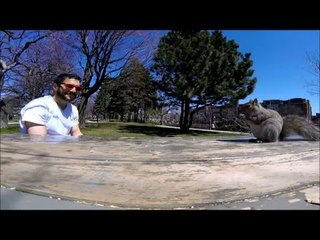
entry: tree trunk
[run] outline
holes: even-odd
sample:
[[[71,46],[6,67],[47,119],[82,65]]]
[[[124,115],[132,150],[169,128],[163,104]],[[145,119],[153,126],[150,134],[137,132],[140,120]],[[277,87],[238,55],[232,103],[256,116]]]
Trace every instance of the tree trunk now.
[[[196,112],[197,111],[190,111],[192,112],[188,115],[190,115],[188,121],[189,119],[187,128],[190,129],[192,125],[193,121],[193,117]]]
[[[186,101],[183,101],[182,105],[180,121],[180,128],[182,132],[186,133],[188,132],[190,127],[189,125],[190,121],[189,122],[190,108],[190,104],[189,100],[184,100]]]
[[[181,104],[181,110],[179,122],[180,129],[182,129],[183,121],[185,112],[184,111],[185,103],[182,99]]]
[[[84,96],[82,96],[80,101],[79,108],[79,122],[80,126],[84,126],[85,122],[85,113],[86,107],[88,103],[88,97]]]
[[[8,114],[5,110],[4,108],[5,104],[3,100],[0,100],[0,128],[7,128],[8,126]]]

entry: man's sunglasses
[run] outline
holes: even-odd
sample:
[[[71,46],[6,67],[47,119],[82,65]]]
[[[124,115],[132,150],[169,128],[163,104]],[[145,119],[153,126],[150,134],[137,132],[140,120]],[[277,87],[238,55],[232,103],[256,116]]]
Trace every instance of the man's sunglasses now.
[[[73,85],[75,84],[60,83],[62,84],[67,87],[67,88],[71,90],[71,89],[75,88],[77,90],[75,91],[79,91],[83,90],[83,86]]]

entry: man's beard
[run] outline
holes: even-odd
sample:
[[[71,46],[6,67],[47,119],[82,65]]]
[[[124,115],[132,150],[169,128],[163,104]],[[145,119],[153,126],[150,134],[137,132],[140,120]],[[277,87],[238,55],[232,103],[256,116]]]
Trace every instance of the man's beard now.
[[[56,93],[57,96],[62,99],[66,101],[72,101],[76,96],[77,95],[71,92],[69,92],[69,93],[60,87],[59,87]],[[67,96],[65,95],[69,95],[70,96],[70,100]]]

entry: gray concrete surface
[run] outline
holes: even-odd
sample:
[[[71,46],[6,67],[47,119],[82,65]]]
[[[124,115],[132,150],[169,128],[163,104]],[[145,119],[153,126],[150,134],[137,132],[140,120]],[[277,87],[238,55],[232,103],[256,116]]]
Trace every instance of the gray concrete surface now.
[[[55,198],[36,195],[34,194],[17,191],[13,189],[8,189],[4,187],[1,187],[1,196],[0,209],[3,210],[89,210],[106,209],[101,206],[96,206],[88,204],[82,202],[63,200],[59,198],[53,199]]]
[[[161,137],[144,139],[131,138],[115,139],[83,138],[79,139],[69,138],[32,138],[16,135],[1,135],[1,203],[1,209],[46,208],[65,208],[87,209],[92,207],[100,209],[315,209],[319,210],[319,158],[319,142],[312,142],[293,140],[276,143],[261,144],[249,143],[247,136],[230,139]]]
[[[264,196],[257,197],[246,199],[239,201],[220,203],[210,204],[200,207],[194,206],[190,206],[187,208],[176,208],[172,210],[186,209],[207,210],[320,210],[320,205],[308,202],[306,194],[308,192],[319,192],[319,185],[310,185],[297,189]],[[2,186],[1,191],[1,196],[0,209],[3,210],[131,210],[126,208],[121,208],[113,206],[104,206],[94,205],[81,201],[74,201],[64,200],[60,198],[56,198],[41,196],[33,194],[17,191],[14,189],[8,189]]]

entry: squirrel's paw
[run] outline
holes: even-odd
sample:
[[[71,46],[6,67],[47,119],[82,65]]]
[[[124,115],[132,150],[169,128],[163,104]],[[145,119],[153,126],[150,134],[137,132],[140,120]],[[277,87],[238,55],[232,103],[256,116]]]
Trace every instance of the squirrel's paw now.
[[[246,118],[245,114],[241,114],[243,113],[239,114],[239,118],[242,119],[246,119]]]
[[[256,143],[263,143],[263,141],[259,139],[249,139],[249,142]]]

